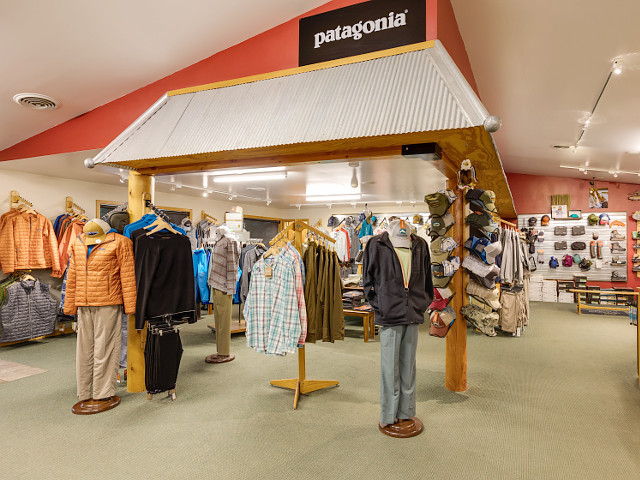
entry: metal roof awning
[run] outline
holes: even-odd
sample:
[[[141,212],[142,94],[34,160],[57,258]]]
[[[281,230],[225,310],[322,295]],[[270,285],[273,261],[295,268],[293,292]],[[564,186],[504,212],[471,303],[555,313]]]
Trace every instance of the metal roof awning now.
[[[513,204],[492,137],[483,127],[488,113],[440,42],[436,41],[254,77],[170,92],[158,101],[94,158],[95,163],[136,169],[142,172],[156,174],[238,166],[243,159],[263,158],[266,165],[285,154],[304,155],[313,161],[313,155],[367,148],[372,151],[403,143],[438,142],[443,149],[449,148],[456,164],[482,151],[477,160],[502,173],[505,193],[496,191],[498,198],[506,193],[509,213],[514,213]]]

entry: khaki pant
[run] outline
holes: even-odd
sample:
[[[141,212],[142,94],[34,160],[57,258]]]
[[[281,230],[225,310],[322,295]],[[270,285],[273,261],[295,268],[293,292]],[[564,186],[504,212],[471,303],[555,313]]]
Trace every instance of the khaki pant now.
[[[221,291],[213,288],[213,296],[212,301],[214,312],[217,352],[220,355],[230,355],[231,321],[232,295],[228,295]]]
[[[91,398],[98,399],[106,398],[115,395],[121,344],[122,331],[121,326],[122,306],[118,305],[109,306],[78,306],[78,324],[76,357],[77,395],[82,400]],[[91,393],[93,386],[93,396]]]

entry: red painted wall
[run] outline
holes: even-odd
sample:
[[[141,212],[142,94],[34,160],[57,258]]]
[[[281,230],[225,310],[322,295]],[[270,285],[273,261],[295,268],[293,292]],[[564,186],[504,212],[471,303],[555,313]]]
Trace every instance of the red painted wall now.
[[[596,181],[596,188],[608,188],[609,198],[609,209],[589,209],[588,194],[590,186],[589,178],[581,179],[561,177],[553,177],[529,175],[513,173],[507,173],[507,178],[518,214],[538,214],[550,212],[550,196],[556,194],[571,194],[571,209],[580,209],[584,214],[592,213],[599,214],[607,211],[616,212],[627,211],[627,274],[628,282],[589,282],[604,287],[640,287],[640,281],[635,272],[631,271],[632,264],[630,262],[634,252],[633,248],[632,231],[637,228],[636,221],[629,217],[633,212],[640,209],[640,201],[627,200],[629,195],[638,189],[638,185],[634,184]]]
[[[43,132],[0,152],[0,161],[103,148],[166,92],[171,90],[296,67],[298,63],[298,20],[302,17],[297,17],[230,48],[102,106]],[[449,0],[425,0],[427,5],[426,40],[440,38],[443,43],[473,88],[477,90],[469,62]],[[362,0],[332,0],[324,5],[303,15],[307,16],[363,2]]]

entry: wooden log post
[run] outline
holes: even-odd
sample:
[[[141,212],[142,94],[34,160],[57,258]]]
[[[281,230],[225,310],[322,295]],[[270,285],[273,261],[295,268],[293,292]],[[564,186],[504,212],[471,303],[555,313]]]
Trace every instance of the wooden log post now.
[[[466,286],[468,282],[467,274],[460,268],[451,281],[455,289],[455,295],[452,301],[452,305],[457,317],[446,338],[446,352],[445,385],[448,390],[458,392],[465,391],[467,387],[467,328],[466,321],[461,313],[462,306],[468,302],[466,294]],[[464,254],[463,242],[469,234],[465,222],[465,201],[463,192],[457,190],[457,179],[456,172],[448,169],[447,176],[447,188],[456,191],[458,198],[451,208],[451,212],[454,217],[455,224],[449,233],[459,245],[453,253],[462,261]]]
[[[135,329],[135,315],[129,315],[127,329],[127,392],[141,392],[145,390],[145,373],[144,350],[146,334],[144,329],[139,331]],[[147,193],[153,203],[155,180],[154,176],[140,174],[130,170],[128,185],[128,210],[131,223],[140,219],[147,211],[143,197]]]

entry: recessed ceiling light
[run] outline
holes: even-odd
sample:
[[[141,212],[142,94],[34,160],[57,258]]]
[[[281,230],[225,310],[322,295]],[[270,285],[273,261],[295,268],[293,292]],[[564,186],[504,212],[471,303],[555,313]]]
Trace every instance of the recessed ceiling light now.
[[[61,103],[49,96],[37,93],[20,93],[13,96],[13,100],[18,104],[27,108],[38,110],[54,110],[60,107]]]

